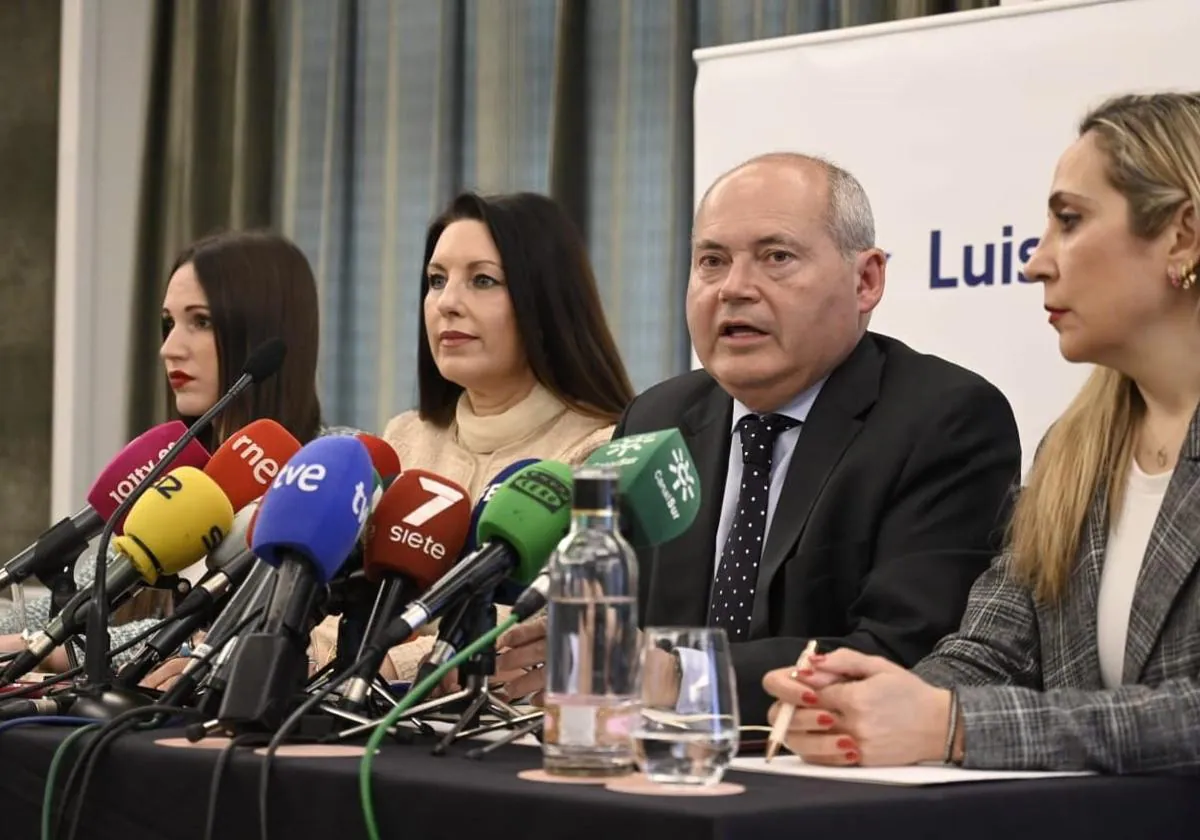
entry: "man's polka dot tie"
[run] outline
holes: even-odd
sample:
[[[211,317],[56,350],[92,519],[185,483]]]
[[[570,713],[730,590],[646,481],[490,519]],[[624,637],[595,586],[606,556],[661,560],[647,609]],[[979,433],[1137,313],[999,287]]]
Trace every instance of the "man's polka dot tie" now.
[[[740,435],[743,469],[734,519],[723,548],[710,606],[710,625],[725,629],[731,641],[746,640],[749,634],[759,564],[765,537],[774,442],[779,434],[798,425],[799,421],[777,414],[760,416],[751,414],[741,419],[736,427]]]

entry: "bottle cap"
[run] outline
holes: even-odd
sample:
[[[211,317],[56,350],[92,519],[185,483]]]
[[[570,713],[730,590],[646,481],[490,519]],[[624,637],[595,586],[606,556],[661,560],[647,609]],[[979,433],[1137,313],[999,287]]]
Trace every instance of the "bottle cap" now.
[[[586,466],[575,470],[573,476],[573,485],[572,506],[574,510],[614,510],[617,504],[618,490],[618,476],[616,471],[610,468]]]

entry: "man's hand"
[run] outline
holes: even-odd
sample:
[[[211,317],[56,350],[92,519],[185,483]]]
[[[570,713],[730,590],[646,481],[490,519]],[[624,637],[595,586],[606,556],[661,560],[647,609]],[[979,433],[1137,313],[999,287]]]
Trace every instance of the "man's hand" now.
[[[497,639],[496,680],[505,682],[504,693],[514,701],[533,693],[532,703],[539,706],[543,704],[545,685],[545,663],[547,655],[547,618],[543,615],[527,621],[508,630]]]

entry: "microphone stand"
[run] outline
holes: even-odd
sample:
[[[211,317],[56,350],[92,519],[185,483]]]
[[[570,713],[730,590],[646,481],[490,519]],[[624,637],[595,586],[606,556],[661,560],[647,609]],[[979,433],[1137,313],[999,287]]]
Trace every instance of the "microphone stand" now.
[[[495,674],[495,647],[491,646],[476,653],[460,666],[459,673],[462,689],[444,697],[413,707],[401,719],[424,717],[427,724],[432,715],[452,714],[462,703],[466,704],[449,731],[433,749],[433,755],[443,755],[452,744],[459,740],[497,729],[519,725],[530,720],[493,692],[488,679]],[[489,588],[472,596],[467,607],[468,626],[472,627],[468,638],[479,638],[496,626],[496,610],[493,601],[493,590]],[[499,719],[494,723],[478,725],[484,714]],[[444,721],[444,717],[432,718]]]
[[[281,365],[287,349],[281,339],[275,338],[267,341],[251,352],[238,379],[216,403],[190,426],[185,434],[170,448],[112,514],[101,533],[98,545],[95,575],[92,590],[92,606],[86,630],[85,662],[83,679],[75,685],[77,697],[70,711],[73,716],[108,720],[131,709],[151,704],[151,699],[138,691],[115,685],[108,655],[111,640],[108,632],[109,608],[106,587],[107,553],[116,523],[121,522],[132,507],[170,468],[181,452],[211,425],[212,421],[230,403],[252,385],[274,374]]]

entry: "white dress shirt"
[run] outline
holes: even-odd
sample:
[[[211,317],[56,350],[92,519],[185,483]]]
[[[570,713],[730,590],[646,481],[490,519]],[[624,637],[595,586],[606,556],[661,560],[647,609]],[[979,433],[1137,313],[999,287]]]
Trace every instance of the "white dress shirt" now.
[[[792,456],[806,420],[825,381],[822,379],[776,411],[770,412],[798,420],[800,425],[778,434],[773,449],[765,535],[770,533],[770,528]],[[714,582],[719,569],[725,542],[732,527],[742,481],[743,463],[740,436],[736,425],[745,416],[754,412],[739,401],[734,400],[731,430],[730,452],[722,504],[716,535],[713,569]],[[684,714],[713,710],[707,698],[710,690],[708,669],[710,657],[704,652],[678,647],[682,676],[677,710]]]

